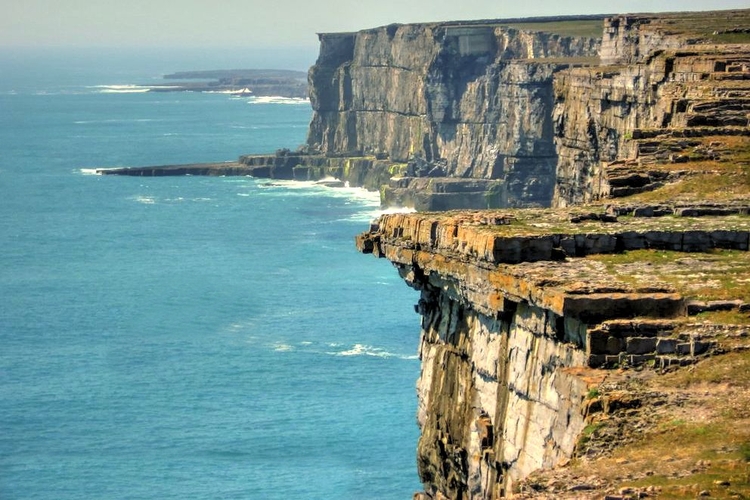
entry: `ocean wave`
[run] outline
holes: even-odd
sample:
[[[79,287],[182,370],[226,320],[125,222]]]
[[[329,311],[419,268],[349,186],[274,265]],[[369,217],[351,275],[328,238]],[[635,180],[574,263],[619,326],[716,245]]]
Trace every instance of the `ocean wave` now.
[[[303,104],[310,105],[310,100],[306,98],[293,98],[278,96],[250,96],[247,102],[250,104],[279,104],[298,105]]]
[[[144,204],[154,204],[156,203],[156,199],[154,197],[148,196],[137,196],[133,198],[136,202]]]
[[[342,351],[332,352],[327,352],[326,354],[343,357],[356,356],[366,356],[384,358],[393,358],[405,360],[417,359],[417,355],[402,355],[389,352],[382,348],[372,346],[363,344],[355,344],[350,348]]]
[[[282,188],[296,191],[301,195],[317,196],[321,193],[337,198],[345,198],[355,200],[359,202],[364,202],[371,206],[379,206],[380,200],[378,191],[369,191],[360,187],[349,187],[347,183],[343,186],[331,185],[342,182],[334,177],[326,177],[315,181],[283,180],[271,179],[273,180],[258,179],[257,185],[261,188]]]
[[[75,120],[73,123],[77,125],[100,124],[119,123],[141,123],[160,122],[164,121],[163,119],[147,118],[133,118],[131,119],[113,119],[91,120]]]
[[[273,345],[273,347],[274,351],[281,352],[286,352],[290,351],[294,349],[294,346],[287,344],[282,343],[278,343]]]
[[[80,167],[79,172],[84,175],[103,175],[98,171],[101,169],[91,168],[81,168]]]
[[[213,94],[225,94],[240,97],[245,97],[253,92],[247,88],[236,90],[205,90],[200,93]]]
[[[366,210],[353,215],[346,220],[350,221],[363,222],[369,222],[378,219],[381,215],[399,213],[413,213],[417,211],[411,207],[390,207],[384,210],[379,208],[372,210]]]
[[[98,93],[142,93],[149,92],[152,88],[147,86],[127,84],[128,85],[102,85],[90,86],[87,88],[98,89]]]

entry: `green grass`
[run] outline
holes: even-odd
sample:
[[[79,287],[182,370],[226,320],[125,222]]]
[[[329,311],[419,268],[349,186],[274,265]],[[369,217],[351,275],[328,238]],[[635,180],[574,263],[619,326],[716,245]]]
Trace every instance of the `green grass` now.
[[[731,353],[710,359],[705,362],[696,365],[689,370],[681,370],[666,377],[660,382],[662,386],[668,388],[688,389],[706,384],[724,384],[734,387],[750,387],[750,352]],[[745,409],[732,416],[741,416],[743,412],[747,413],[746,417],[750,417],[750,402],[746,402]]]
[[[670,405],[653,409],[664,412],[662,419],[650,427],[638,429],[636,440],[615,450],[612,454],[590,462],[582,461],[575,464],[582,474],[595,475],[613,482],[615,488],[630,487],[644,488],[650,486],[659,488],[657,499],[695,498],[700,491],[708,490],[713,498],[750,498],[750,401],[748,397],[750,386],[750,351],[743,351],[709,358],[691,367],[651,379],[647,389],[668,393],[678,391],[685,395],[682,405]],[[599,428],[596,424],[586,427],[581,438],[584,445]],[[627,479],[634,476],[639,479]]]
[[[750,303],[750,252],[731,250],[717,250],[705,253],[688,253],[672,251],[650,250],[637,250],[616,254],[593,255],[586,258],[604,263],[608,272],[619,279],[636,287],[645,286],[656,281],[669,284],[685,297],[701,300],[730,300],[739,299]]]
[[[668,184],[656,190],[637,194],[621,199],[624,200],[642,202],[672,202],[681,201],[686,202],[709,199],[716,201],[744,201],[750,198],[750,136],[708,136],[701,139],[702,147],[714,149],[719,152],[720,160],[701,159],[679,164],[663,162],[650,167],[667,171],[681,171],[685,173],[680,180]],[[691,151],[687,150],[683,154],[691,155]]]
[[[738,310],[732,310],[730,311],[713,311],[701,313],[695,316],[696,320],[702,322],[718,324],[741,325],[750,325],[750,313],[746,312],[741,312]]]
[[[605,426],[605,422],[598,422],[589,424],[584,428],[579,437],[577,448],[580,450],[592,439],[597,432]]]
[[[750,43],[750,33],[722,33],[724,34],[711,35],[710,38],[711,41],[718,44],[745,44]]]

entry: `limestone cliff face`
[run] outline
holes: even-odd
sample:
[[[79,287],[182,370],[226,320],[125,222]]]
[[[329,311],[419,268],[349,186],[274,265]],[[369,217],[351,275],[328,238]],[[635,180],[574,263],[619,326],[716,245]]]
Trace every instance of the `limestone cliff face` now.
[[[585,425],[580,408],[587,389],[586,384],[563,368],[585,365],[586,355],[574,321],[570,322],[569,333],[565,334],[561,316],[538,302],[531,302],[504,292],[501,284],[508,276],[461,259],[458,253],[438,250],[461,240],[468,254],[484,247],[489,241],[457,222],[442,224],[428,218],[395,215],[382,220],[381,234],[386,235],[396,230],[397,237],[380,240],[376,251],[394,262],[407,282],[422,292],[417,308],[423,319],[420,345],[421,375],[417,384],[418,402],[418,420],[421,430],[417,453],[419,473],[429,498],[448,498],[491,499],[503,497],[516,480],[541,467],[552,467],[573,454],[577,436]],[[480,253],[475,257],[481,261],[491,256]]]
[[[430,497],[486,499],[502,497],[515,481],[540,468],[552,468],[572,454],[579,434],[585,425],[580,407],[586,393],[586,383],[559,368],[583,365],[584,351],[557,340],[556,316],[543,309],[524,303],[508,308],[500,318],[481,314],[459,297],[442,291],[433,280],[411,282],[423,292],[420,307],[423,315],[420,353],[422,367],[417,389],[419,405],[418,420],[422,432],[417,449],[418,470]],[[407,277],[416,272],[407,270]],[[451,277],[442,278],[449,283]]]
[[[651,276],[659,273],[657,265],[649,265],[642,283],[632,277],[639,272],[627,263],[621,276],[595,256],[616,251],[648,248],[692,252],[723,248],[746,252],[750,244],[750,221],[747,216],[709,217],[690,221],[690,231],[673,217],[626,217],[621,220],[579,222],[576,213],[528,210],[509,213],[485,212],[450,214],[387,214],[357,239],[360,250],[391,260],[407,283],[422,292],[416,308],[422,317],[420,346],[421,374],[417,384],[420,437],[417,449],[418,470],[426,491],[414,497],[422,499],[499,499],[510,495],[518,481],[537,469],[553,468],[572,457],[586,423],[588,387],[585,374],[590,367],[651,365],[658,366],[682,365],[713,348],[713,342],[678,331],[692,306],[676,288]]]
[[[419,208],[458,208],[470,202],[477,206],[547,205],[552,196],[556,160],[551,113],[553,103],[552,74],[570,64],[565,58],[596,55],[598,40],[519,30],[495,23],[393,25],[351,34],[321,34],[321,55],[309,75],[313,117],[307,141],[308,146],[330,156],[351,156],[372,155],[398,163],[412,162],[410,171],[403,168],[406,177],[385,189],[386,204],[417,204]],[[451,195],[461,190],[456,183],[444,182],[445,177],[469,180],[463,188],[480,195],[463,201]],[[415,195],[420,192],[433,192],[426,202]],[[435,179],[436,188],[419,178]]]

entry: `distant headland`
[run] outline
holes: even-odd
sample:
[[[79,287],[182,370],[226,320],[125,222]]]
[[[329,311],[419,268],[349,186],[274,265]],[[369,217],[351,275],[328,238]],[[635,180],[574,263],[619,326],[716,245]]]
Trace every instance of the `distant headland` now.
[[[308,98],[307,73],[299,71],[271,69],[232,69],[226,70],[186,71],[164,75],[164,79],[173,81],[149,85],[150,92],[181,92],[185,91],[202,92],[217,92],[247,96],[277,96],[291,98]]]

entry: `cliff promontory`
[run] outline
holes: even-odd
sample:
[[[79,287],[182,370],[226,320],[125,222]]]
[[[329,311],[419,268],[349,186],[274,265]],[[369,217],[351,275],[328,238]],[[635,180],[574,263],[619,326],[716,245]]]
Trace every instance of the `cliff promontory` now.
[[[732,311],[750,324],[750,292],[746,278],[750,273],[750,203],[733,215],[693,217],[682,216],[640,217],[626,211],[596,214],[583,210],[479,212],[452,214],[388,214],[357,240],[360,250],[390,259],[406,282],[422,292],[417,309],[422,316],[421,358],[422,370],[418,386],[420,437],[417,464],[429,498],[499,498],[512,492],[518,481],[538,469],[550,468],[568,461],[582,447],[581,436],[596,410],[589,399],[596,368],[669,369],[693,363],[702,357],[730,346],[734,333],[748,332],[747,326],[706,327],[697,315],[709,311]]]

